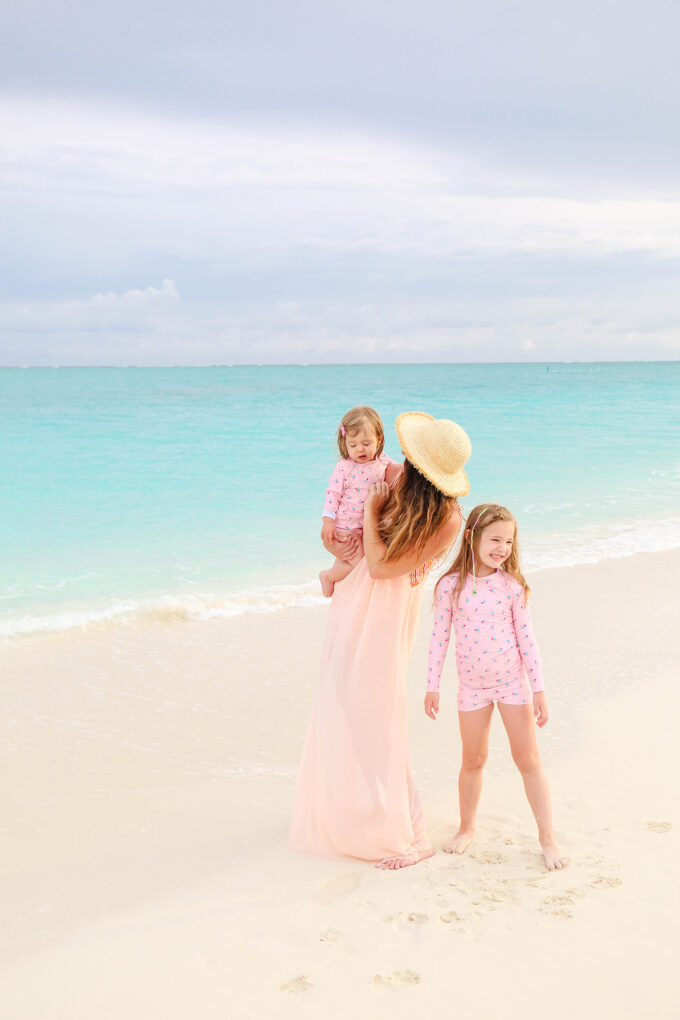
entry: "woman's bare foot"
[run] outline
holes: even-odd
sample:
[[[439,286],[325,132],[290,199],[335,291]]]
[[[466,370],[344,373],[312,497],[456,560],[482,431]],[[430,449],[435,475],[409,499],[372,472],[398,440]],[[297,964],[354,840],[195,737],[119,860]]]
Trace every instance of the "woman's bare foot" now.
[[[541,846],[545,861],[547,870],[558,870],[566,867],[569,862],[569,858],[562,853],[554,837],[541,844]]]
[[[442,847],[443,851],[447,853],[463,854],[466,850],[472,841],[474,836],[474,830],[459,830],[456,834],[444,843]]]
[[[322,571],[319,575],[322,591],[322,595],[327,598],[332,597],[335,583],[327,578],[328,571]]]
[[[418,851],[402,856],[397,856],[383,859],[374,866],[383,870],[396,870],[416,864],[423,860],[432,857],[435,852],[431,849]]]

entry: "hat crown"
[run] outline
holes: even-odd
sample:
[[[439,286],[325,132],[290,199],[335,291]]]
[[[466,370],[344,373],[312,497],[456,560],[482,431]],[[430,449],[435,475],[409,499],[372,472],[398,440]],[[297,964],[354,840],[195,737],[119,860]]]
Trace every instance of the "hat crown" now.
[[[463,467],[471,455],[471,445],[469,437],[463,428],[450,419],[436,419],[424,412],[405,412],[397,418],[396,429],[403,451],[409,462],[437,488],[447,496],[461,496],[469,493],[469,483]]]
[[[446,472],[455,472],[462,468],[471,455],[471,443],[465,431],[456,423],[447,419],[439,419],[424,424],[421,431],[422,446],[432,458],[437,467]]]

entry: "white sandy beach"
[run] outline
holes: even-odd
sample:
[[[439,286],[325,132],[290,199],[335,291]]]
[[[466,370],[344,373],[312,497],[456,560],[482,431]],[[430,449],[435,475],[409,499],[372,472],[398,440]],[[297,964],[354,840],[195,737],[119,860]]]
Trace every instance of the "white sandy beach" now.
[[[538,738],[551,781],[557,834],[572,859],[566,871],[548,874],[542,865],[533,822],[497,716],[474,846],[460,859],[443,854],[396,874],[360,862],[326,863],[295,856],[284,847],[298,761],[312,704],[326,609],[299,609],[220,620],[103,628],[15,640],[2,646],[3,835],[6,884],[2,920],[1,1014],[13,1020],[164,1020],[290,1017],[407,1017],[460,1011],[478,1017],[678,1018],[680,1003],[674,969],[678,926],[678,739],[679,688],[677,579],[680,550],[537,573],[532,582],[534,625],[541,647],[551,719]],[[409,702],[412,762],[436,848],[457,823],[456,784],[459,751],[453,654],[443,677],[441,718],[433,724],[421,710],[431,605],[428,597],[410,669]]]

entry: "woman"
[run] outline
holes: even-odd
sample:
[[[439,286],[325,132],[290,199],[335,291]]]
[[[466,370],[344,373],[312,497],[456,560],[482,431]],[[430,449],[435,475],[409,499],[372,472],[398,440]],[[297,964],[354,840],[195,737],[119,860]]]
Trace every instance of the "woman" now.
[[[432,561],[448,552],[460,529],[461,515],[455,498],[470,491],[463,467],[471,452],[469,439],[460,425],[419,412],[409,412],[398,417],[395,427],[406,461],[392,489],[384,482],[371,488],[364,515],[364,560],[342,581],[335,585],[322,653],[319,691],[304,747],[288,845],[297,852],[333,859],[345,856],[380,862],[376,866],[394,869],[417,863],[434,853],[424,831],[424,816],[410,770],[406,717],[406,676],[408,660],[416,634],[426,575]]]

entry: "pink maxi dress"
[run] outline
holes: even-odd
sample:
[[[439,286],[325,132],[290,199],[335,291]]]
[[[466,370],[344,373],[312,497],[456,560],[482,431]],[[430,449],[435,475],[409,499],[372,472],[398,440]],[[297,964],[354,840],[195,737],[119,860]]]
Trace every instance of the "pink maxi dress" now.
[[[372,579],[365,558],[346,578],[335,585],[322,651],[319,688],[302,755],[288,845],[294,851],[331,860],[346,856],[372,861],[422,852],[431,848],[424,831],[424,814],[410,769],[406,711],[406,671],[417,630],[426,568],[394,578]]]

